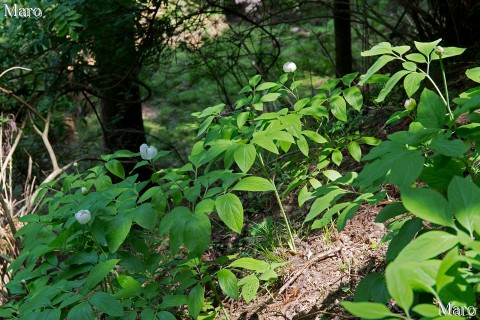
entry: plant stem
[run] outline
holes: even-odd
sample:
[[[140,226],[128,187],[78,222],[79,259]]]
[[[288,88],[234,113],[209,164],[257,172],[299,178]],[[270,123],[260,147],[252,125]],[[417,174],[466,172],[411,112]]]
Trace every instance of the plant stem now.
[[[215,297],[220,304],[222,310],[224,314],[226,319],[229,320],[230,320],[230,318],[227,312],[224,307],[221,299],[217,292],[216,287],[212,280],[210,280],[210,284],[212,288],[213,292],[215,296]]]
[[[442,73],[443,80],[444,84],[446,101],[447,101],[446,105],[450,116],[450,120],[453,121],[454,117],[452,111],[450,107],[449,96],[447,81],[442,58],[439,55],[439,60]]]
[[[292,232],[290,226],[290,224],[288,218],[286,214],[277,189],[273,179],[270,178],[267,171],[262,157],[260,153],[258,153],[258,156],[263,170],[267,179],[271,182],[274,187],[274,191],[278,205],[279,205],[282,215],[284,219],[288,235],[288,242],[287,242],[293,254],[297,253]]]

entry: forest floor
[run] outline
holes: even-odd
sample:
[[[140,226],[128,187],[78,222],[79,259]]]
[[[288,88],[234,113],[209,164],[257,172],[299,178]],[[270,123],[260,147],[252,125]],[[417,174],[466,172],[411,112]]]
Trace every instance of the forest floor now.
[[[249,320],[312,319],[354,319],[338,303],[345,300],[352,300],[355,287],[363,277],[372,272],[383,272],[386,245],[379,245],[381,238],[385,235],[386,230],[383,224],[375,223],[374,220],[381,208],[368,205],[364,205],[348,223],[343,231],[339,233],[335,230],[327,237],[323,233],[314,234],[302,240],[297,239],[297,255],[289,255],[287,264],[283,269],[276,287],[247,305],[242,299],[238,303],[232,300],[225,305],[231,319]]]

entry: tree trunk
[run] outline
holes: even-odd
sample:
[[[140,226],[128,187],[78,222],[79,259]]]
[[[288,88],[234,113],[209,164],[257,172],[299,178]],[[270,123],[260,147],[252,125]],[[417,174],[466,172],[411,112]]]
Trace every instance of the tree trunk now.
[[[352,72],[352,58],[351,35],[350,5],[350,0],[334,0],[334,23],[335,37],[336,73],[339,77]]]

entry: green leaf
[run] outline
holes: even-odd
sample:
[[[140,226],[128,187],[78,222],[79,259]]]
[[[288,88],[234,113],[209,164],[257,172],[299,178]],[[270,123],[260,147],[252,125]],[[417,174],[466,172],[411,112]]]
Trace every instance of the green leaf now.
[[[272,102],[277,100],[281,95],[281,93],[269,93],[261,97],[260,102],[264,103],[267,102]]]
[[[148,230],[152,230],[157,226],[158,218],[158,213],[153,207],[151,203],[144,203],[134,209],[132,213],[133,217],[133,221],[143,228]]]
[[[313,229],[319,229],[324,227],[330,223],[332,222],[332,217],[337,213],[351,204],[350,202],[344,202],[342,203],[336,204],[331,207],[333,208],[331,208],[325,212],[321,219],[319,219],[315,220],[311,227]]]
[[[411,61],[413,61],[419,63],[427,63],[427,60],[425,56],[419,53],[413,53],[405,56],[405,58]]]
[[[239,297],[239,293],[238,282],[236,276],[230,270],[226,269],[222,269],[217,272],[218,281],[221,289],[227,296],[237,301]]]
[[[343,157],[342,153],[338,149],[334,149],[332,152],[332,156],[331,157],[333,162],[339,167],[343,159]]]
[[[441,194],[433,190],[425,188],[405,188],[401,190],[401,198],[406,209],[420,218],[440,225],[454,227],[454,222],[452,216],[448,209],[448,203]]]
[[[379,95],[375,100],[375,102],[382,102],[384,101],[386,97],[397,83],[401,80],[401,78],[411,72],[405,70],[401,70],[397,72],[396,72],[386,83],[384,88],[380,91]]]
[[[214,116],[210,116],[206,118],[199,127],[198,134],[197,132],[197,137],[198,137],[204,133],[209,127],[215,117]]]
[[[360,148],[359,144],[355,141],[351,141],[347,146],[347,148],[350,154],[352,155],[353,159],[357,161],[358,162],[360,162],[362,154],[361,148]]]
[[[413,291],[409,284],[409,274],[405,272],[405,269],[401,268],[400,264],[394,262],[387,265],[385,272],[386,281],[388,290],[391,296],[403,310],[409,310],[413,303]]]
[[[353,73],[352,73],[345,75],[341,78],[342,82],[345,86],[351,86],[352,83],[354,79],[358,76],[359,72],[355,72]]]
[[[362,52],[361,51],[361,56],[371,56],[388,54],[392,54],[392,47],[390,43],[386,42],[381,42],[373,47],[369,50]]]
[[[404,82],[404,87],[408,97],[411,97],[420,87],[421,82],[425,79],[425,75],[422,73],[416,72],[412,72],[405,77]]]
[[[379,57],[375,63],[370,67],[366,74],[362,76],[359,85],[364,85],[369,79],[371,77],[389,62],[398,58],[388,55],[384,55],[380,57]]]
[[[261,79],[261,75],[256,75],[252,77],[249,81],[249,83],[251,87],[255,87],[260,81]]]
[[[197,319],[200,314],[201,311],[204,304],[205,299],[204,297],[205,291],[203,287],[199,284],[196,285],[196,286],[192,288],[188,295],[187,300],[188,310],[191,316],[195,319]]]
[[[466,48],[450,47],[443,47],[444,51],[442,55],[442,59],[460,55],[466,50]],[[441,58],[436,54],[432,54],[431,60],[438,60]]]
[[[243,219],[244,217],[242,204],[240,200],[236,195],[229,193],[216,197],[215,203],[215,207],[217,211],[220,218],[225,224],[228,227],[232,230],[240,234],[243,226]]]
[[[439,39],[432,42],[419,42],[415,41],[414,40],[415,46],[419,52],[421,52],[424,56],[429,57],[430,54],[441,41],[443,39]]]
[[[132,277],[127,275],[121,275],[117,277],[117,280],[120,285],[121,289],[119,290],[115,293],[115,297],[118,299],[122,299],[131,298],[137,296],[140,292],[141,288],[141,284],[136,280]]]
[[[243,258],[241,258],[236,260],[232,262],[229,266],[235,268],[241,268],[249,270],[263,272],[269,268],[270,266],[267,262],[247,257]]]
[[[247,93],[253,91],[253,90],[250,86],[246,86],[242,88],[238,93],[238,94]]]
[[[373,272],[364,277],[357,286],[355,290],[354,297],[354,302],[368,302],[368,301],[380,303],[385,304],[390,300],[390,296],[386,287],[385,275],[379,273]]]
[[[117,264],[121,260],[117,259],[112,259],[98,264],[92,268],[88,275],[84,286],[81,291],[83,295],[87,294],[90,290],[94,289],[111,271]]]
[[[186,222],[184,226],[183,237],[184,242],[186,246],[190,251],[190,252],[196,256],[200,256],[208,247],[210,242],[211,234],[211,225],[209,217],[203,213],[196,213],[191,216]]]
[[[122,213],[121,213],[112,218],[109,222],[108,229],[106,234],[106,238],[109,250],[111,253],[115,253],[127,237],[130,231],[132,223],[132,218]]]
[[[197,116],[197,118],[203,118],[209,116],[218,115],[224,109],[226,105],[222,103],[211,107],[208,107],[201,111]]]
[[[265,134],[267,133],[261,132],[263,133],[254,134],[251,143],[255,144],[273,153],[278,154],[279,154],[278,149],[272,139]]]
[[[420,101],[418,106],[417,119],[425,128],[443,128],[445,120],[445,115],[446,109],[445,105],[439,96],[434,92],[430,90],[425,88],[421,95]]]
[[[396,315],[391,312],[385,305],[379,303],[363,302],[352,302],[344,301],[340,304],[345,308],[351,313],[356,316],[365,319],[383,319],[389,317],[396,317]]]
[[[238,115],[236,120],[237,122],[237,126],[239,129],[242,128],[247,121],[249,117],[250,113],[251,112],[243,112],[239,114]]]
[[[251,176],[252,177],[248,177],[244,178],[238,182],[232,190],[245,191],[273,191],[275,190],[275,186],[270,181],[266,179],[261,177]]]
[[[120,317],[124,314],[122,305],[116,300],[116,298],[109,294],[104,292],[95,292],[91,297],[90,295],[89,301],[97,310],[108,315],[113,316]]]
[[[115,159],[111,159],[113,160],[109,160],[105,165],[105,166],[109,172],[122,179],[125,179],[125,172],[123,166],[120,161],[119,161]]]
[[[394,263],[413,262],[421,262],[436,257],[442,253],[447,251],[458,243],[458,237],[445,231],[433,230],[422,234],[404,248],[397,257]]]
[[[405,69],[409,71],[415,72],[417,70],[417,66],[414,62],[406,61],[408,62],[403,62],[402,65],[404,68]]]
[[[280,120],[282,125],[284,125],[287,131],[297,138],[301,135],[302,127],[302,123],[299,116],[295,114],[289,114],[285,116],[283,116]]]
[[[247,173],[253,165],[255,161],[256,157],[256,150],[253,144],[239,144],[237,148],[235,149],[234,156],[235,161],[239,167],[242,171],[242,172]]]
[[[439,317],[440,313],[440,311],[439,307],[431,304],[418,304],[412,308],[413,311],[419,314],[424,317],[431,318],[435,318]]]
[[[346,89],[343,92],[344,97],[348,104],[352,106],[355,110],[360,111],[363,105],[363,96],[361,92],[358,87],[350,87]]]
[[[404,206],[402,202],[392,202],[385,206],[378,214],[375,219],[376,224],[377,223],[381,223],[385,222],[390,219],[402,214],[406,213],[408,211]]]
[[[300,135],[296,143],[301,152],[306,156],[308,156],[309,151],[309,147],[307,142],[303,135]]]
[[[322,136],[316,132],[309,130],[303,130],[301,134],[307,137],[313,141],[319,144],[322,144],[327,142],[327,140]]]
[[[329,180],[334,181],[342,177],[342,176],[338,171],[334,170],[325,170],[322,172],[324,176],[328,178]]]
[[[160,320],[177,320],[173,314],[167,311],[159,311],[161,312],[157,313],[157,319]]]
[[[295,80],[297,81],[293,81],[290,87],[291,92],[292,91],[296,89],[297,87],[303,83],[303,80]]]
[[[477,68],[468,69],[465,73],[467,77],[475,82],[480,83],[480,67],[475,67]]]
[[[344,99],[340,96],[337,96],[330,99],[330,106],[332,114],[339,120],[345,122],[347,121],[346,103]]]
[[[414,238],[421,229],[422,227],[422,220],[419,218],[410,219],[403,224],[396,235],[393,237],[388,246],[386,257],[387,263],[393,261],[398,255]]]
[[[280,84],[272,82],[263,82],[265,83],[261,83],[256,89],[256,90],[260,91],[269,89],[274,87]]]
[[[448,186],[448,197],[451,210],[461,225],[469,231],[470,235],[473,235],[474,226],[478,221],[478,214],[480,211],[480,188],[470,181],[455,175]]]
[[[248,303],[254,299],[258,290],[259,286],[259,282],[258,278],[254,275],[250,275],[246,277],[242,279],[243,280],[239,283],[242,283],[242,291],[241,289],[242,296],[246,302],[247,303]]]
[[[306,222],[310,221],[316,217],[322,212],[338,200],[346,193],[346,191],[337,187],[323,196],[316,199],[313,203],[308,214],[305,219],[305,223]]]
[[[463,141],[459,139],[451,140],[447,139],[444,135],[439,135],[434,138],[430,143],[430,147],[434,150],[439,154],[444,155],[450,157],[462,158],[465,153],[470,149],[470,143]]]
[[[158,306],[161,308],[166,308],[177,307],[185,305],[188,303],[188,299],[186,295],[178,294],[174,295],[166,295],[162,297],[162,303]]]
[[[298,111],[305,107],[310,101],[310,99],[308,98],[304,98],[298,101],[294,104],[294,111]]]
[[[67,320],[94,320],[95,317],[92,308],[88,302],[83,302],[73,307],[69,312],[67,316]]]

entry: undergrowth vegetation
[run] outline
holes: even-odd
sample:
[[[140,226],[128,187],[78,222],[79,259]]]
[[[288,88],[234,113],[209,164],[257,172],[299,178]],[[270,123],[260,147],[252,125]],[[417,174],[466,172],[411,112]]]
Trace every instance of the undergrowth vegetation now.
[[[224,297],[251,302],[262,288],[278,278],[278,271],[286,262],[260,259],[234,250],[219,252],[215,232],[245,234],[247,196],[252,193],[266,195],[276,204],[289,252],[297,255],[296,234],[301,229],[322,229],[333,222],[340,232],[362,204],[376,204],[385,198],[384,184],[396,184],[402,196],[383,208],[375,221],[389,222],[392,230],[385,240],[390,240],[386,258],[388,264],[384,274],[369,274],[360,284],[355,295],[356,302],[341,302],[354,315],[367,319],[424,317],[433,319],[443,313],[470,312],[478,299],[478,285],[480,220],[477,213],[480,203],[478,148],[480,117],[475,111],[480,107],[480,89],[476,86],[450,101],[443,59],[461,54],[464,49],[439,47],[439,41],[414,44],[418,52],[410,53],[410,46],[393,47],[388,43],[382,43],[365,52],[364,56],[380,56],[364,76],[354,73],[328,80],[309,98],[298,93],[303,80],[295,79],[295,64],[286,64],[278,81],[263,81],[259,75],[250,78],[234,105],[218,104],[193,115],[202,121],[186,165],[157,169],[155,163],[169,153],[144,144],[137,153],[122,150],[102,157],[104,164],[85,170],[76,170],[40,187],[38,212],[20,218],[26,225],[16,234],[23,242],[21,255],[9,266],[14,276],[7,286],[12,299],[0,308],[0,317],[15,319],[214,319],[220,316],[230,318],[223,307]],[[352,120],[362,112],[364,101],[360,87],[386,80],[375,102],[383,102],[402,78],[406,96],[405,110],[394,113],[386,124],[408,117],[412,120],[409,128],[389,135],[385,141],[364,135]],[[271,226],[273,217],[269,216],[250,231],[252,237],[262,237],[267,247],[274,246],[277,240]],[[300,207],[309,206],[301,226],[292,224],[285,208],[285,199],[294,196]],[[375,75],[387,63],[398,60],[404,68],[390,77]],[[136,170],[142,166],[153,171],[149,181],[139,181]],[[444,83],[436,84],[429,73],[435,66],[444,74]],[[480,68],[467,70],[466,76],[480,83]],[[361,162],[367,162],[360,173],[344,169]],[[123,161],[136,161],[133,172],[125,172]],[[401,311],[385,306],[393,298]],[[466,114],[467,124],[455,121]]]

